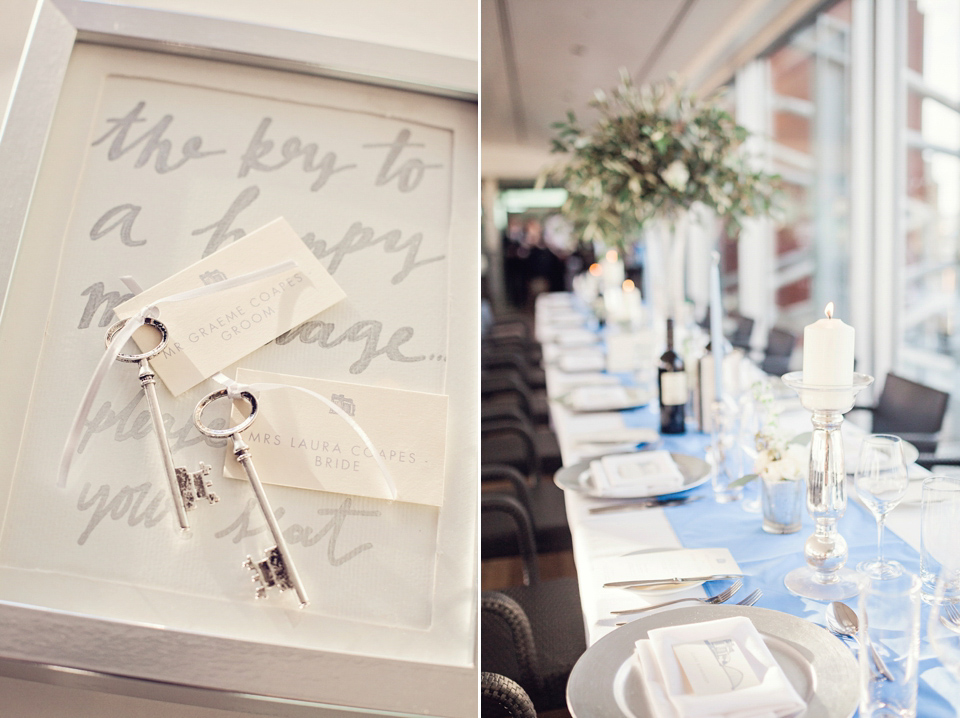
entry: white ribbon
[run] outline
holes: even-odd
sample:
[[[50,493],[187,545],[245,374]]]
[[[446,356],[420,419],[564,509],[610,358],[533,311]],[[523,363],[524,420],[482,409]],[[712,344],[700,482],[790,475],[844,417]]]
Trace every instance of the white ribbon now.
[[[98,392],[110,368],[117,358],[122,348],[140,326],[144,326],[146,317],[158,318],[160,312],[159,305],[167,303],[186,301],[252,283],[262,279],[298,267],[296,261],[288,260],[281,263],[219,282],[164,297],[149,305],[142,307],[114,336],[97,365],[86,389],[64,446],[59,469],[57,486],[61,488],[65,487],[72,463],[76,454],[84,424]],[[134,292],[139,293],[139,286],[132,277],[122,277],[124,284]]]
[[[288,384],[264,383],[244,384],[231,379],[219,371],[212,378],[226,388],[228,397],[232,399],[241,399],[241,393],[245,391],[255,394],[260,392],[281,389],[293,389],[304,393],[320,401],[331,409],[347,423],[360,438],[371,452],[380,470],[389,491],[391,500],[396,500],[398,494],[395,484],[387,467],[370,438],[358,423],[338,406],[324,396],[308,389],[299,386]]]

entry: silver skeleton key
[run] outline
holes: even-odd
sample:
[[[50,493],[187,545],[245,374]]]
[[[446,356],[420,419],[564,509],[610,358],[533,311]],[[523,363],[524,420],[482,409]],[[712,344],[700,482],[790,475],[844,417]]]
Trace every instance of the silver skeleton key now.
[[[252,487],[275,544],[264,551],[264,558],[256,560],[249,555],[242,565],[253,572],[252,580],[256,585],[256,598],[265,598],[269,588],[276,587],[281,591],[292,589],[297,593],[301,609],[308,604],[308,597],[298,574],[276,518],[267,498],[251,457],[250,448],[242,438],[240,433],[251,426],[258,412],[257,400],[251,393],[244,391],[240,395],[250,404],[250,413],[238,426],[220,430],[205,426],[200,419],[205,407],[214,401],[229,396],[226,388],[213,392],[202,399],[195,408],[194,421],[200,432],[212,438],[232,438],[234,455],[243,468]]]
[[[167,341],[168,333],[166,327],[156,319],[145,318],[144,323],[160,332],[160,341],[156,347],[145,353],[133,355],[120,353],[117,357],[119,361],[139,364],[139,378],[155,430],[177,517],[181,530],[188,531],[189,525],[186,512],[195,508],[199,499],[205,499],[210,503],[216,503],[219,499],[217,495],[211,491],[212,485],[206,477],[212,469],[201,462],[199,471],[189,473],[186,468],[175,466],[163,422],[156,390],[155,374],[149,363],[149,359],[163,351]],[[124,325],[127,320],[121,320],[110,327],[106,335],[106,344],[109,345],[115,335]]]

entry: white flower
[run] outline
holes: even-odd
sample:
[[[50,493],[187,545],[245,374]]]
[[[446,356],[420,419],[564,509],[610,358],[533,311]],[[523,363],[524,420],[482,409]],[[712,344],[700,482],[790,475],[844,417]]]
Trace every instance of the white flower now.
[[[680,192],[685,191],[689,178],[689,172],[685,164],[679,160],[674,160],[661,174],[664,181],[669,187]]]
[[[755,472],[766,481],[778,481],[797,480],[803,477],[807,468],[808,456],[806,448],[795,444],[783,445],[779,445],[759,452],[755,464]]]

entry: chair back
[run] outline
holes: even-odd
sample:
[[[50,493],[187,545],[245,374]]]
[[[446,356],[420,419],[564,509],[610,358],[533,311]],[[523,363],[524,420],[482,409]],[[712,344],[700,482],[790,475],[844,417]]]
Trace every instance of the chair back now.
[[[743,349],[748,351],[750,348],[750,342],[755,322],[752,318],[741,316],[737,318],[737,326],[734,334],[730,337],[730,341],[733,347]]]
[[[925,385],[906,379],[890,372],[886,378],[882,392],[874,412],[872,429],[874,433],[936,434],[941,430],[947,407],[949,394]],[[928,442],[919,442],[911,439],[921,451],[935,451],[936,441]],[[929,444],[921,447],[921,443]]]
[[[480,656],[481,670],[505,676],[519,684],[532,697],[537,697],[542,689],[542,679],[539,673],[539,662],[531,624],[522,607],[511,597],[497,591],[485,591],[481,593],[480,628],[481,635]]]
[[[504,676],[492,672],[484,671],[481,675],[481,718],[537,718],[535,707],[527,694],[519,684]]]
[[[796,342],[796,336],[790,332],[782,329],[774,328],[769,331],[767,346],[764,358],[761,364],[761,369],[768,374],[781,375],[787,372],[789,368],[789,364]]]

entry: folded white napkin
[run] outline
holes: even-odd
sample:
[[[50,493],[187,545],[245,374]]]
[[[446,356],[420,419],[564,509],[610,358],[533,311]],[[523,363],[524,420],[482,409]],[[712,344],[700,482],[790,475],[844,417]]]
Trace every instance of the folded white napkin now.
[[[599,339],[596,333],[586,329],[572,328],[560,328],[554,336],[553,341],[563,347],[588,346],[598,343]]]
[[[796,715],[807,707],[793,687],[750,620],[745,617],[734,617],[699,623],[652,629],[646,639],[637,641],[635,654],[651,708],[656,718],[783,718]],[[727,684],[713,683],[712,692],[695,693],[678,657],[677,646],[684,652],[690,646],[708,657],[704,664],[716,661],[721,664],[720,675]],[[710,672],[705,670],[693,678],[699,682],[708,681],[703,676]],[[716,664],[703,666],[716,670]],[[741,686],[731,690],[732,685]]]
[[[659,434],[655,429],[639,428],[630,428],[625,427],[603,430],[580,432],[570,437],[574,443],[594,443],[598,444],[609,443],[652,443],[661,439]]]
[[[668,451],[645,451],[636,453],[605,456],[590,464],[593,483],[593,495],[608,498],[629,497],[670,493],[682,489],[684,481],[682,474]]]
[[[557,374],[551,378],[549,389],[551,398],[559,397],[575,389],[582,387],[605,386],[620,386],[620,378],[609,374],[597,372],[580,372],[573,376]]]
[[[557,363],[559,368],[563,371],[569,372],[588,371],[602,371],[605,367],[605,361],[604,354],[598,350],[588,351],[565,353],[560,356]]]
[[[563,326],[582,326],[589,321],[589,317],[581,312],[571,309],[559,309],[550,312],[549,316],[545,318],[544,322],[546,325]]]
[[[623,387],[618,385],[606,386],[580,387],[570,391],[567,400],[568,406],[576,411],[598,411],[625,408],[631,404],[631,394]]]

